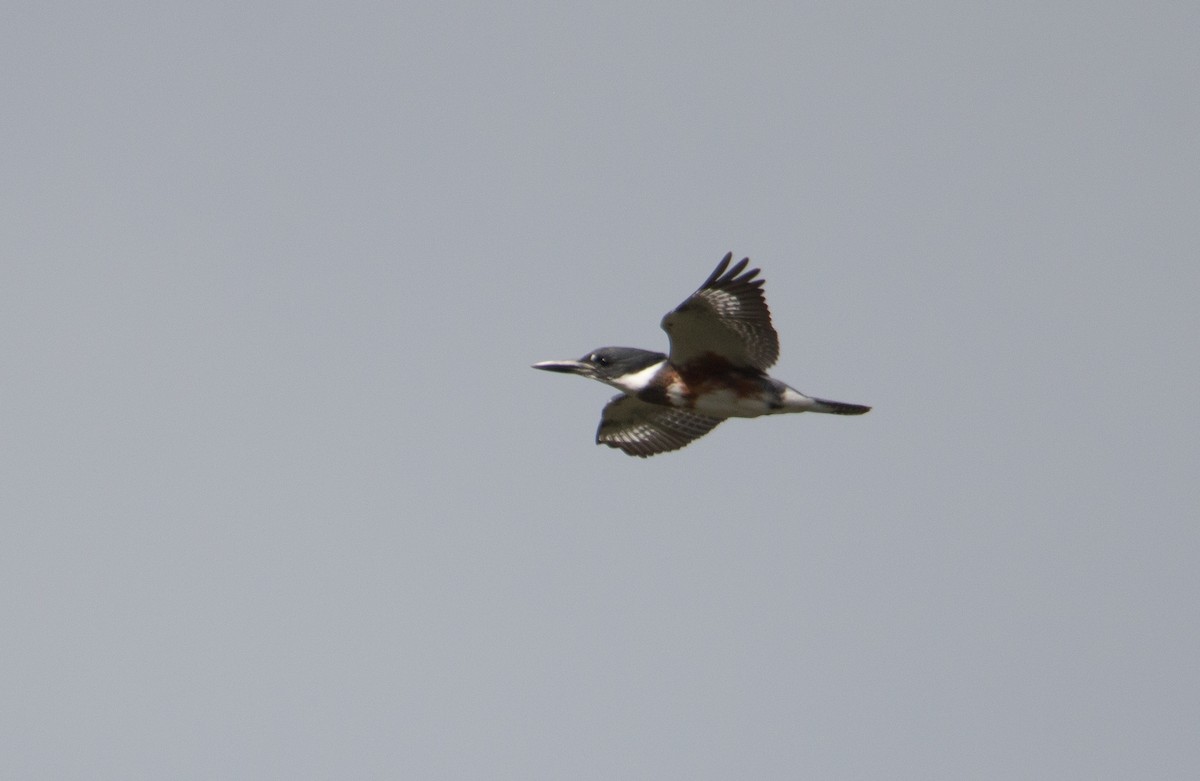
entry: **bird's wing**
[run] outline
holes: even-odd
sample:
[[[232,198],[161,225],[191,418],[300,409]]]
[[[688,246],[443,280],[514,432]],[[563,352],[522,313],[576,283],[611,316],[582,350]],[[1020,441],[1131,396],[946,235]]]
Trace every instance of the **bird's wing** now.
[[[665,406],[653,405],[630,396],[617,395],[604,407],[596,438],[597,443],[620,449],[627,454],[644,458],[649,456],[682,448],[695,439],[707,433],[724,420]]]
[[[772,325],[769,311],[762,289],[765,280],[753,278],[759,273],[759,268],[743,272],[749,261],[745,258],[729,268],[732,256],[729,252],[703,285],[674,310],[664,317],[661,324],[670,339],[670,361],[676,365],[685,364],[709,354],[736,366],[764,370],[774,364],[779,354],[778,336]]]

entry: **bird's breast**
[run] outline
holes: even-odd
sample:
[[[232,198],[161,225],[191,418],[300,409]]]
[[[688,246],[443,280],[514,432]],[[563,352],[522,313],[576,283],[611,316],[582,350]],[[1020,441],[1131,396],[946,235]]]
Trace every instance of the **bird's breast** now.
[[[780,411],[780,391],[777,384],[763,373],[753,369],[736,367],[716,356],[706,356],[702,359],[682,366],[665,365],[652,384],[637,394],[638,398],[649,403],[688,409],[697,413],[717,418],[738,417],[755,417]]]

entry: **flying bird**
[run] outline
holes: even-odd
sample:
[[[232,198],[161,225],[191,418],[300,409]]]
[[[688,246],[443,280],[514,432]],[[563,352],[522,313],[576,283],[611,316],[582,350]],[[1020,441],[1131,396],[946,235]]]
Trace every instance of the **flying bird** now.
[[[533,368],[578,375],[603,382],[622,391],[604,407],[595,441],[642,458],[684,447],[730,417],[753,417],[785,413],[816,412],[843,415],[863,415],[871,407],[810,397],[765,373],[778,359],[779,345],[762,289],[765,280],[756,278],[760,269],[745,270],[750,260],[745,258],[730,267],[733,254],[729,252],[700,287],[660,321],[670,340],[669,354],[628,347],[600,347],[578,360],[545,361],[533,364]]]

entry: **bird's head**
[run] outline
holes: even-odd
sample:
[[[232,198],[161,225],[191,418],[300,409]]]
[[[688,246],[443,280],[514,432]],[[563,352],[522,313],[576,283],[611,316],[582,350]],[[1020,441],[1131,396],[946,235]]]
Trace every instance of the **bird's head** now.
[[[664,361],[668,357],[664,354],[635,348],[621,347],[603,347],[592,351],[578,360],[545,361],[533,364],[533,368],[563,373],[570,373],[597,380],[624,389],[625,384],[620,382],[622,378],[627,378]]]

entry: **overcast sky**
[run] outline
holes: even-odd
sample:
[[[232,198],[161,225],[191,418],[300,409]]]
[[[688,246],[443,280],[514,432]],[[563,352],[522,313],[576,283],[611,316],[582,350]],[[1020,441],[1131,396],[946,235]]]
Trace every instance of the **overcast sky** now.
[[[1200,97],[1200,6],[1193,2],[836,4],[288,3],[12,3],[1,14],[0,217],[0,777],[72,779],[992,779],[1195,779],[1200,770]],[[681,451],[641,461],[592,443],[608,387],[528,367],[611,344],[665,349],[658,323],[731,250],[761,266],[783,352],[774,375],[809,394],[875,406],[864,418],[806,415],[732,421]]]

